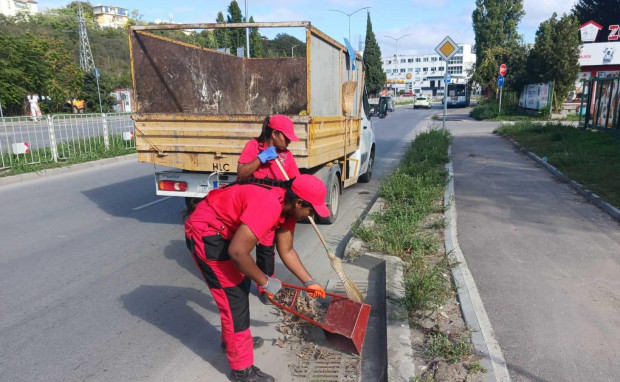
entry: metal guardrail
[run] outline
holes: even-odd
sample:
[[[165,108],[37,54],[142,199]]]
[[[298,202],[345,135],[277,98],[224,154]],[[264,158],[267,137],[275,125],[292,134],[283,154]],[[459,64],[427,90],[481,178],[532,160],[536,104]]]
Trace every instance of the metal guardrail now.
[[[119,148],[124,149],[135,148],[135,141],[133,137],[133,122],[131,118],[131,113],[109,113],[103,114],[60,115],[37,117],[5,117],[0,120],[0,170],[9,168],[19,165],[33,165],[45,162],[55,162],[68,160],[73,157],[105,152],[113,148]]]

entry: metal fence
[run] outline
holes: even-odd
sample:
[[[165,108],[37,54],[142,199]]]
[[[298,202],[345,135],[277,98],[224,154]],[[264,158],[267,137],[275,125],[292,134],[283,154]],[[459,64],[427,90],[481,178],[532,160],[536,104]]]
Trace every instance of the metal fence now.
[[[132,136],[134,128],[130,113],[110,113],[102,114],[59,115],[38,117],[5,117],[0,120],[0,169],[7,169],[17,165],[26,166],[46,162],[66,161],[74,157],[108,152],[115,149],[128,149],[135,148],[135,141]]]
[[[611,77],[609,78],[593,78],[584,83],[582,102],[579,110],[579,114],[584,116],[583,126],[589,128],[594,128],[617,132],[620,128],[620,77]]]

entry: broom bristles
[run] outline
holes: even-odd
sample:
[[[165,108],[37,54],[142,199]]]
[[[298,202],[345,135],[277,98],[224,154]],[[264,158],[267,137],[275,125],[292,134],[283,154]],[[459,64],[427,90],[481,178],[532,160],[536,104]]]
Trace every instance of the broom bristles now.
[[[363,297],[361,293],[355,284],[348,277],[344,272],[340,259],[334,256],[330,256],[331,260],[330,263],[332,267],[336,272],[342,282],[344,286],[345,292],[348,298],[352,300],[360,303],[363,301]]]

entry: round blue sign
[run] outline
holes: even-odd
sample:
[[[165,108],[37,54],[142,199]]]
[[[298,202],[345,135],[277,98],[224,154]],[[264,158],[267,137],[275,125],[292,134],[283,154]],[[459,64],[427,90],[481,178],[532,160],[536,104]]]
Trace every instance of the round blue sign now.
[[[504,83],[505,80],[503,76],[499,75],[501,76],[498,76],[497,83],[499,87],[502,87]]]

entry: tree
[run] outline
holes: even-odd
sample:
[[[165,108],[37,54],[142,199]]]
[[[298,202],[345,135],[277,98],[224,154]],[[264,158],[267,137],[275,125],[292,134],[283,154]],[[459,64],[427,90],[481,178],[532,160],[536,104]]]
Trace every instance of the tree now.
[[[78,97],[85,100],[89,112],[99,112],[99,94],[100,92],[101,98],[102,109],[104,113],[113,111],[113,106],[117,104],[117,100],[109,94],[115,89],[115,88],[111,78],[103,73],[101,73],[99,80],[99,93],[98,92],[96,78],[93,73],[87,73],[84,77],[83,89],[82,90]]]
[[[620,1],[616,0],[579,0],[574,6],[573,13],[578,19],[580,24],[583,24],[588,21],[592,20],[603,26],[603,30],[601,30],[597,36],[596,42],[603,42],[607,41],[610,32],[608,28],[611,25],[616,25],[620,23]]]
[[[541,23],[536,33],[535,44],[528,57],[528,68],[532,82],[543,82],[554,81],[554,109],[558,111],[569,91],[573,90],[575,81],[578,75],[580,68],[578,61],[580,55],[579,21],[575,16],[565,14],[559,19],[555,12],[551,18]]]
[[[263,45],[263,52],[267,52],[262,56],[269,57],[290,57],[293,45],[298,47],[294,50],[297,57],[305,57],[305,43],[294,37],[285,33],[280,33],[272,40],[268,40],[262,41]]]
[[[367,14],[367,26],[363,59],[366,71],[366,87],[369,94],[374,94],[379,92],[384,88],[387,78],[382,66],[381,54],[381,50],[376,40],[375,35],[372,29],[372,25],[369,11]]]
[[[517,26],[524,14],[523,7],[523,0],[476,0],[476,7],[472,14],[472,18],[475,35],[476,67],[472,79],[488,91],[495,89],[497,72],[501,63],[507,61],[512,52],[520,52],[518,48],[520,37],[517,30]]]
[[[245,47],[245,28],[233,28],[228,30],[230,38],[230,46],[232,54],[236,55],[237,48]],[[243,22],[243,16],[240,8],[237,1],[233,0],[228,7],[227,23],[239,23]]]
[[[217,28],[215,31],[215,39],[217,48],[230,48],[229,30],[222,28]],[[225,21],[224,17],[222,12],[218,12],[216,20],[217,23],[224,23]]]
[[[255,58],[259,58],[263,57],[262,44],[262,38],[259,33],[258,28],[251,28],[250,37],[250,53],[251,57]],[[254,23],[253,17],[250,17],[249,22]]]

